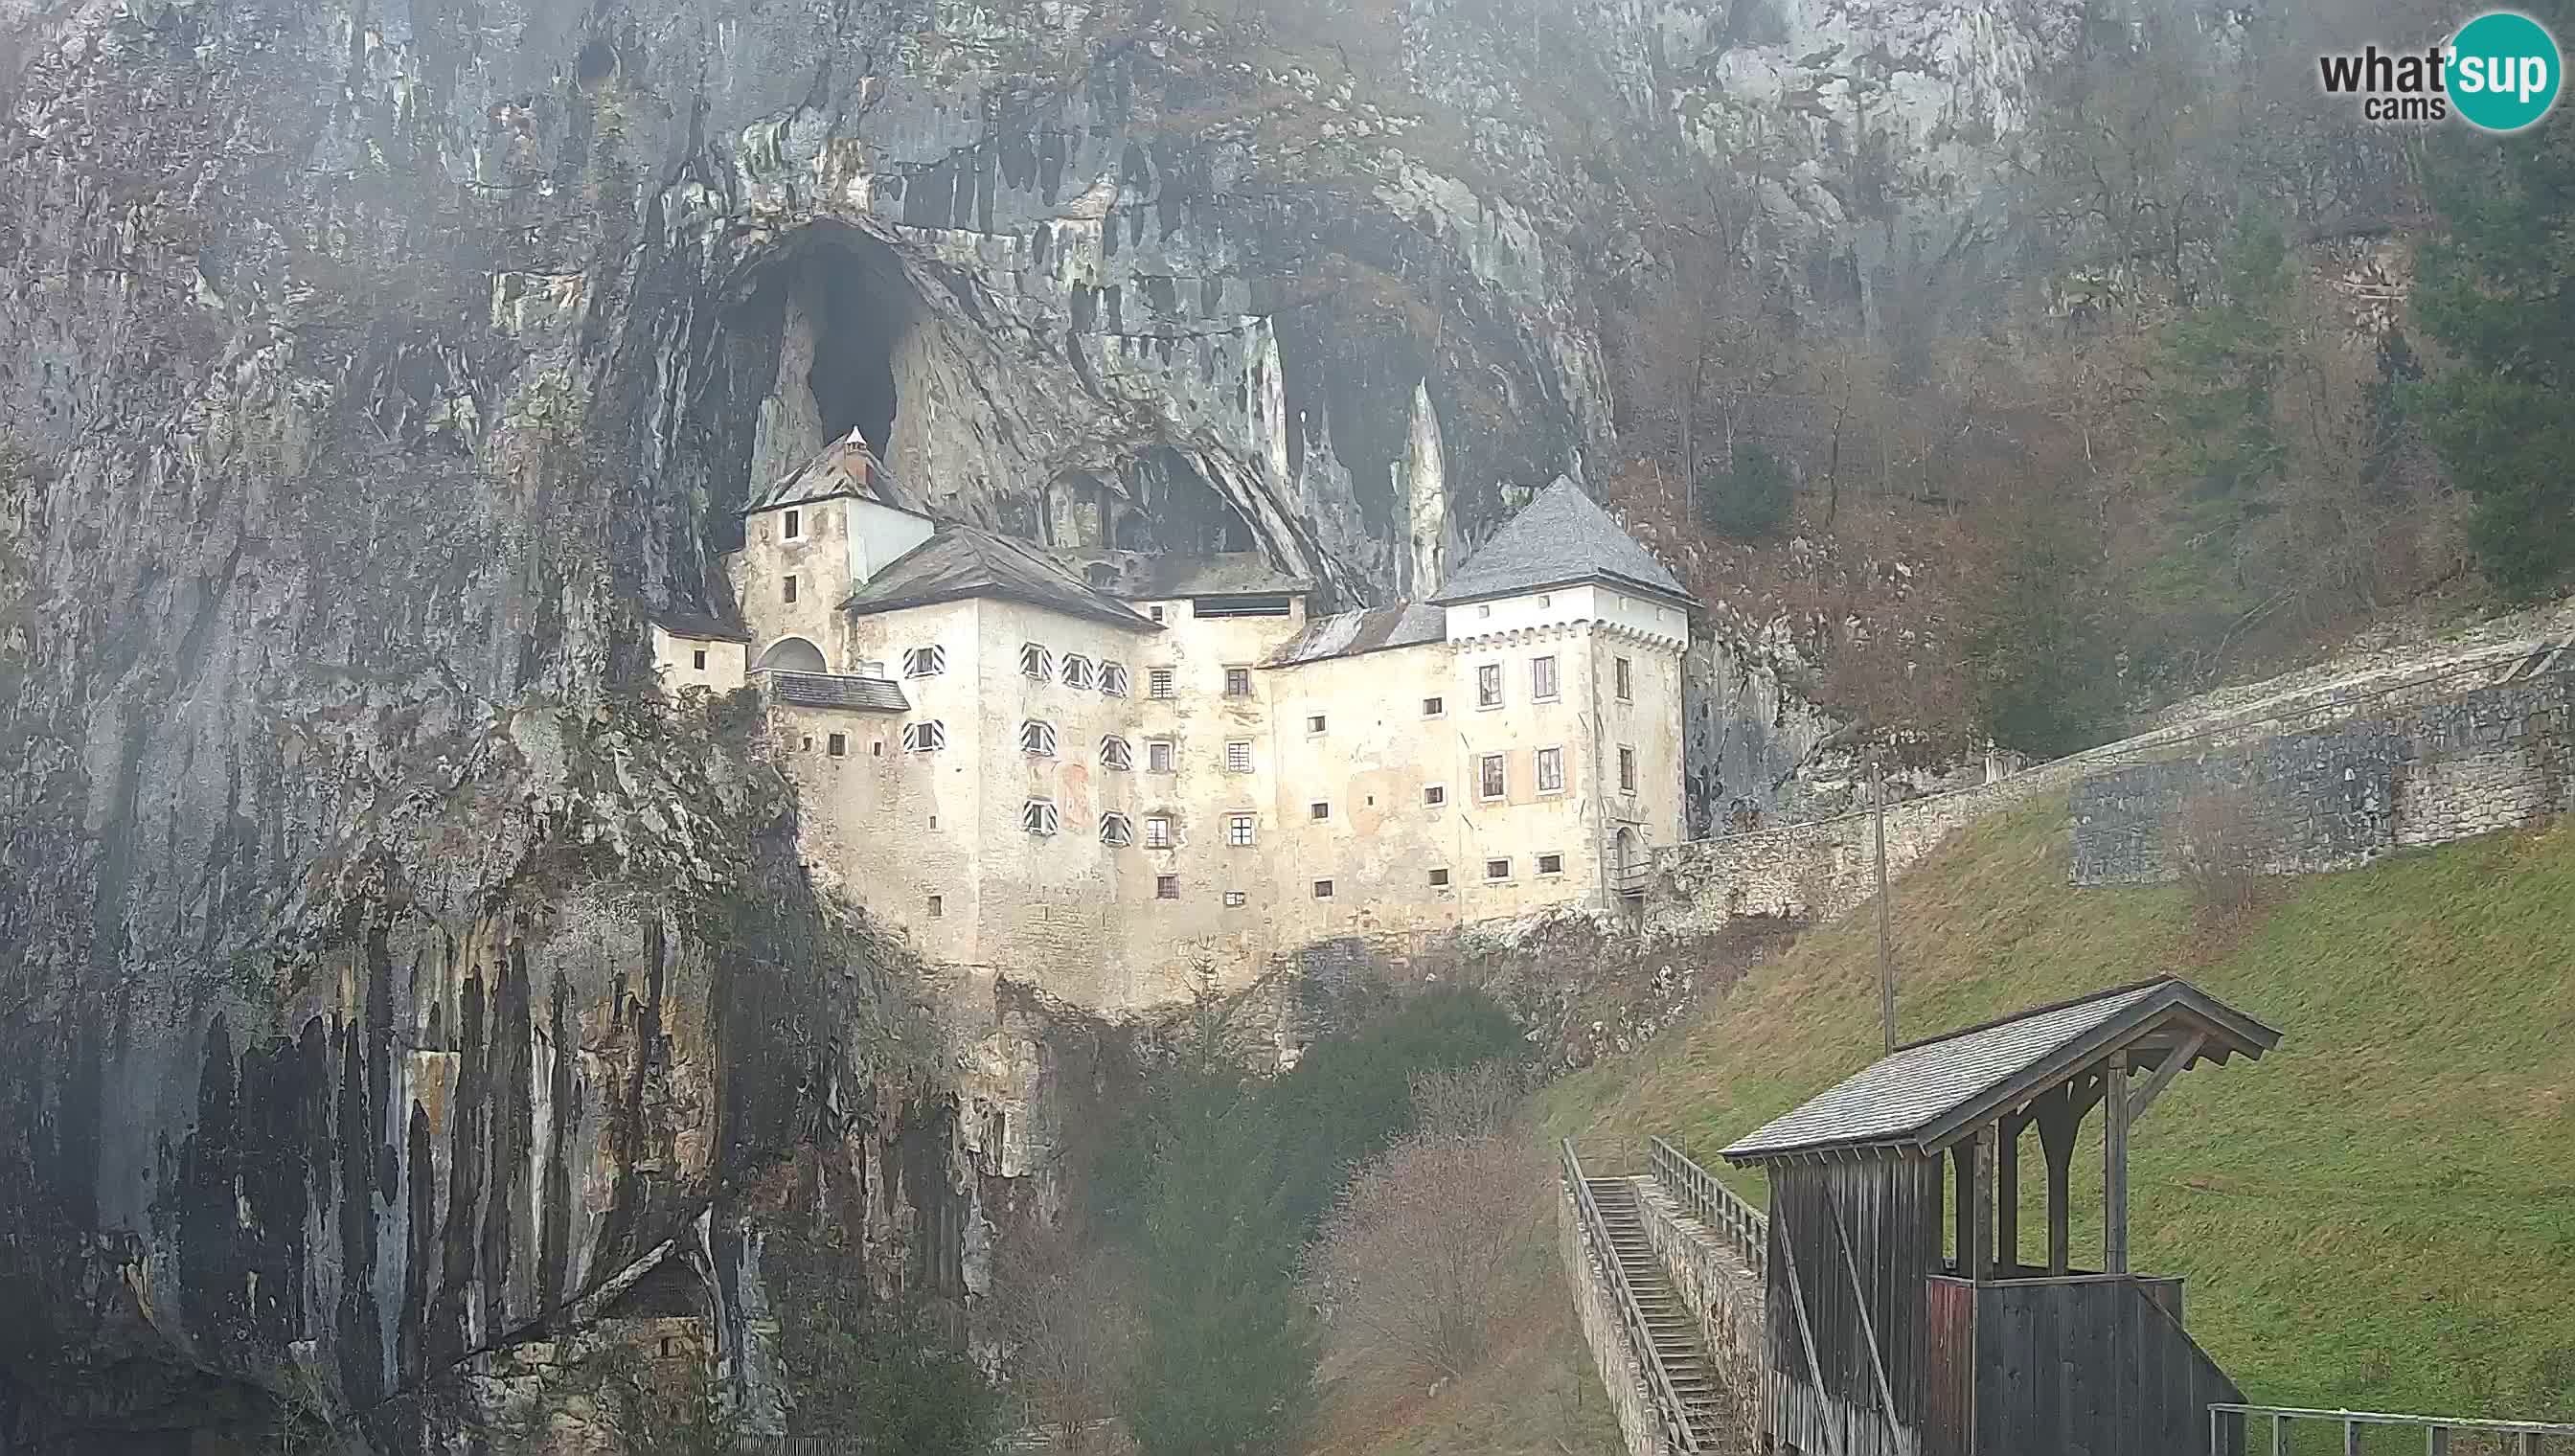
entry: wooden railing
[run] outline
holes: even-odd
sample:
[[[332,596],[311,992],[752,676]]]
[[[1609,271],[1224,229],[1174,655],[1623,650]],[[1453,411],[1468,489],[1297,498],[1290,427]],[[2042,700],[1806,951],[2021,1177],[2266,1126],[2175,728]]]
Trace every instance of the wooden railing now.
[[[1671,1451],[1695,1456],[1699,1449],[1692,1434],[1685,1408],[1657,1354],[1641,1311],[1619,1264],[1607,1227],[1590,1193],[1570,1138],[1561,1140],[1562,1171],[1586,1235],[1613,1290],[1627,1342],[1646,1375],[1648,1391]]]
[[[2455,1437],[2495,1437],[2484,1449],[2512,1452],[2512,1456],[2540,1456],[2544,1450],[2575,1451],[2575,1424],[2465,1419],[2401,1414],[2275,1407],[2217,1402],[2208,1408],[2211,1450],[2222,1450],[2221,1433],[2230,1422],[2244,1432],[2247,1455],[2259,1449],[2250,1438],[2261,1422],[2268,1422],[2269,1450],[2275,1456],[2285,1456],[2292,1450],[2293,1424],[2303,1422],[2340,1426],[2342,1451],[2355,1454],[2361,1450],[2361,1431],[2370,1426],[2410,1427],[2422,1431],[2427,1456],[2452,1456]],[[2552,1436],[2560,1440],[2544,1447]]]
[[[1648,1137],[1651,1168],[1656,1181],[1691,1214],[1722,1235],[1752,1273],[1759,1276],[1766,1269],[1767,1217],[1658,1135]]]

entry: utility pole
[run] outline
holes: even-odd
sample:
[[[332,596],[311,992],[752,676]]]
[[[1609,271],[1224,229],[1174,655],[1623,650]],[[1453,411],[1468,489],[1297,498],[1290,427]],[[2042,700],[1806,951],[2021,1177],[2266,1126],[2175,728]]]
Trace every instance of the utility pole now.
[[[1892,1055],[1897,1046],[1894,998],[1894,981],[1891,954],[1890,911],[1885,846],[1883,782],[1879,747],[1871,745],[1871,793],[1873,806],[1879,967],[1881,983],[1881,1008],[1886,1054]]]

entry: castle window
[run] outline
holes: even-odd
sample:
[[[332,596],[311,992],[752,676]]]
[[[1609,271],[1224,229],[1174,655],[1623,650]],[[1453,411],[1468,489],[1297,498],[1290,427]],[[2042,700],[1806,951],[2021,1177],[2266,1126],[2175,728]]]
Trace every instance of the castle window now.
[[[1499,664],[1484,664],[1477,668],[1477,705],[1480,710],[1499,707],[1502,703],[1502,672]]]
[[[1617,750],[1618,771],[1620,790],[1632,794],[1636,789],[1635,753],[1633,747],[1621,745]]]
[[[1038,644],[1030,643],[1023,646],[1020,655],[1020,671],[1023,676],[1035,681],[1043,682],[1051,680],[1053,669],[1053,657],[1049,650]]]
[[[1225,767],[1228,772],[1244,773],[1252,771],[1254,745],[1251,739],[1229,739],[1225,747]]]
[[[1228,907],[1241,907],[1246,903],[1247,897],[1245,892],[1240,890],[1229,890],[1224,892],[1224,904]]]
[[[1103,661],[1099,666],[1099,689],[1105,696],[1124,698],[1130,694],[1130,672],[1123,664]]]
[[[789,575],[783,578],[783,603],[794,604],[799,601],[799,584],[797,576]]]
[[[708,654],[706,650],[693,650],[692,663],[694,671],[704,672],[707,668]]]
[[[1131,746],[1125,738],[1113,734],[1104,736],[1100,743],[1100,757],[1103,766],[1117,770],[1128,770],[1133,768],[1133,758]]]
[[[1558,659],[1551,655],[1531,659],[1532,697],[1534,701],[1554,701],[1558,696]]]
[[[903,676],[907,679],[916,679],[942,675],[946,670],[948,660],[943,646],[933,645],[905,650],[903,658]]]
[[[944,897],[939,894],[932,894],[927,897],[927,916],[933,918],[939,918],[944,916]]]
[[[1430,697],[1422,700],[1422,717],[1427,718],[1438,718],[1444,716],[1444,700],[1439,697]]]
[[[1326,730],[1326,717],[1322,715],[1310,715],[1307,720],[1307,731],[1311,734],[1320,734]]]
[[[1153,622],[1164,623],[1166,616],[1166,608],[1160,604],[1150,607],[1150,617]]]
[[[803,536],[800,510],[788,510],[784,517],[784,537],[789,540],[799,539]]]
[[[1152,848],[1168,848],[1173,846],[1173,818],[1164,814],[1153,814],[1146,817],[1146,846]]]
[[[1315,801],[1309,804],[1309,817],[1314,820],[1323,820],[1328,819],[1330,811],[1328,801]]]
[[[1174,670],[1170,668],[1154,668],[1149,670],[1149,696],[1155,699],[1170,699],[1174,697]]]
[[[814,747],[814,740],[811,734],[807,734],[802,736],[801,746],[804,751],[811,751]]]
[[[847,737],[845,733],[833,732],[828,735],[827,753],[831,756],[838,757],[845,756],[847,752]]]
[[[1537,856],[1537,873],[1541,875],[1560,875],[1563,870],[1562,855],[1558,853],[1545,853]]]
[[[1537,597],[1537,607],[1542,610],[1551,607],[1551,596],[1542,594]]]
[[[1632,671],[1630,659],[1623,657],[1615,657],[1613,663],[1614,697],[1620,701],[1632,701]]]
[[[1564,790],[1563,753],[1562,747],[1548,747],[1537,750],[1535,757],[1536,790],[1541,794],[1560,793]]]
[[[1256,822],[1254,814],[1240,813],[1228,816],[1228,843],[1234,846],[1249,846],[1255,843]]]
[[[1030,833],[1043,836],[1056,834],[1059,828],[1059,819],[1056,805],[1049,799],[1033,798],[1024,803],[1023,826]]]
[[[1485,860],[1485,879],[1490,880],[1507,880],[1510,876],[1510,860],[1506,857]]]
[[[1224,687],[1225,696],[1231,698],[1244,698],[1252,696],[1252,681],[1251,670],[1247,667],[1230,667],[1225,670]]]
[[[1131,822],[1126,814],[1108,811],[1100,816],[1099,830],[1101,841],[1114,847],[1130,845],[1133,841],[1133,830]]]
[[[1498,799],[1504,796],[1506,789],[1504,754],[1494,753],[1480,756],[1478,768],[1478,797],[1485,799]]]
[[[1147,771],[1155,773],[1172,773],[1176,771],[1176,743],[1167,737],[1147,740]]]
[[[1052,724],[1037,720],[1029,720],[1024,723],[1020,737],[1024,752],[1036,756],[1051,757],[1056,755],[1058,746],[1057,730]]]
[[[1313,881],[1312,889],[1313,897],[1320,899],[1331,898],[1333,893],[1333,882],[1327,879]]]
[[[1430,887],[1445,887],[1449,885],[1449,871],[1443,867],[1429,869],[1427,873],[1427,881]]]
[[[905,725],[903,739],[905,750],[909,752],[924,752],[935,751],[945,747],[947,742],[944,723],[936,720]]]
[[[1169,899],[1178,900],[1181,896],[1179,875],[1174,874],[1163,874],[1156,877],[1156,897],[1160,899]]]
[[[1424,786],[1423,793],[1423,801],[1426,806],[1436,806],[1444,804],[1446,800],[1445,786],[1438,783]]]
[[[1089,691],[1096,684],[1093,664],[1087,657],[1077,654],[1069,654],[1063,659],[1061,680],[1066,687]]]

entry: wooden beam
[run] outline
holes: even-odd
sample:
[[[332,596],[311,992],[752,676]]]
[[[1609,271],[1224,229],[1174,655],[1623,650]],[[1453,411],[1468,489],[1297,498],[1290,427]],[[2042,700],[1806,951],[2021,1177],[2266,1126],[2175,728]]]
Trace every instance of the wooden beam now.
[[[1975,1276],[1970,1255],[1971,1231],[1975,1225],[1976,1142],[1970,1137],[1952,1145],[1952,1159],[1954,1166],[1954,1267],[1958,1277],[1971,1279]]]
[[[2177,1048],[2168,1053],[2162,1064],[2142,1088],[2137,1090],[2130,1099],[2126,1117],[2131,1128],[2152,1103],[2208,1041],[2206,1032],[2195,1032]]]
[[[1832,1214],[1837,1243],[1851,1284],[1855,1310],[1867,1345],[1871,1368],[1888,1432],[1887,1451],[1898,1453],[1904,1451],[1904,1438],[1881,1354],[1870,1308],[1870,1291],[1862,1282],[1837,1202],[1827,1193],[1826,1204]]]
[[[2076,1134],[2087,1103],[2076,1085],[2070,1083],[2049,1094],[2039,1106],[2039,1130],[2046,1173],[2047,1261],[2050,1274],[2062,1276],[2070,1269],[2070,1165]]]
[[[1997,1267],[2007,1271],[2017,1264],[2020,1187],[2018,1148],[2025,1119],[2008,1113],[1998,1124],[1995,1209],[1996,1230],[1994,1258]]]
[[[2129,1101],[2126,1090],[2127,1053],[2122,1051],[2113,1055],[2105,1075],[2107,1084],[2103,1100],[2107,1120],[2104,1153],[2104,1274],[2128,1273],[2128,1217],[2127,1154]]]
[[[1972,1233],[1972,1245],[1975,1263],[1973,1277],[1982,1280],[1992,1276],[1994,1265],[1994,1211],[1996,1200],[1994,1173],[1998,1158],[1998,1126],[1990,1123],[1979,1130],[1974,1140],[1977,1151],[1975,1173],[1975,1220]]]

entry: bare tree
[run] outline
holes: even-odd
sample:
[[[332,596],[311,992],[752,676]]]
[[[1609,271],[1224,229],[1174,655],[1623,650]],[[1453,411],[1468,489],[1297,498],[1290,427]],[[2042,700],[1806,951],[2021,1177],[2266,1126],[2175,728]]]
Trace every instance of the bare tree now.
[[[1004,1245],[990,1297],[994,1328],[1007,1331],[1012,1343],[1002,1365],[1008,1388],[1029,1426],[1056,1432],[1060,1449],[1076,1452],[1105,1449],[1104,1435],[1133,1376],[1139,1330],[1126,1281],[1099,1239],[1084,1239],[1071,1227],[1031,1230]]]
[[[2205,924],[2222,927],[2242,919],[2258,904],[2260,885],[2267,859],[2257,818],[2241,794],[2206,787],[2188,796],[2166,834],[2166,860],[2190,887],[2195,908]]]

